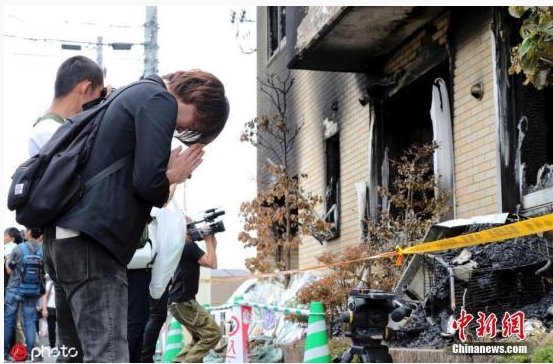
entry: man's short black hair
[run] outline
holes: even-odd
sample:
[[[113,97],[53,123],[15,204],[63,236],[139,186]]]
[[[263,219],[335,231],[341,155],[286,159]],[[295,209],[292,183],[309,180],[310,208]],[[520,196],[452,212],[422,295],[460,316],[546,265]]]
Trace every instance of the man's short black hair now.
[[[80,82],[86,80],[91,82],[93,88],[103,85],[103,80],[104,78],[102,69],[96,62],[84,56],[73,56],[62,63],[58,69],[55,82],[55,89],[54,98],[56,99],[68,95],[75,87]]]
[[[32,238],[37,239],[42,235],[43,235],[43,230],[39,228],[31,228],[33,229],[28,229],[31,233]]]

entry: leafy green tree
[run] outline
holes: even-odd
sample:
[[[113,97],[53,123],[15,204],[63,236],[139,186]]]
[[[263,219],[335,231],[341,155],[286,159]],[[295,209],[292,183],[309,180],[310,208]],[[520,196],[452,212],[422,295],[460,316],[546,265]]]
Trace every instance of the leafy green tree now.
[[[525,78],[524,85],[531,83],[539,90],[545,87],[553,85],[553,7],[540,7],[510,6],[509,11],[510,15],[516,18],[522,19],[522,24],[519,32],[523,42],[512,48],[511,57],[511,66],[509,69],[509,74],[524,72]]]

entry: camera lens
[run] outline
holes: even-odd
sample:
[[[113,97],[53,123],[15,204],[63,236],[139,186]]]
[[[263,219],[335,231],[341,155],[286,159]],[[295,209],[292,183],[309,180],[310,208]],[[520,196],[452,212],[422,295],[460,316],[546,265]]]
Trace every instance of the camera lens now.
[[[353,311],[346,311],[342,312],[342,322],[350,324],[353,323]]]

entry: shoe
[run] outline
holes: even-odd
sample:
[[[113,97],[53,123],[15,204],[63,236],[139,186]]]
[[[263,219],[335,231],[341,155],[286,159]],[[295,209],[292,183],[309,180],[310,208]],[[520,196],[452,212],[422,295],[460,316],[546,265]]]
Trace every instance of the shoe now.
[[[4,357],[4,362],[7,363],[11,363],[15,362],[15,359],[8,354],[5,354]]]

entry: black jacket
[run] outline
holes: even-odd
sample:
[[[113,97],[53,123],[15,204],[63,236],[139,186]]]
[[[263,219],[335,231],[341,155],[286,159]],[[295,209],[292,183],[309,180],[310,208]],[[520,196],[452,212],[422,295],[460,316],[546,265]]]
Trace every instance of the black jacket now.
[[[157,84],[146,82],[123,91],[109,105],[100,126],[88,161],[82,173],[83,181],[86,181],[100,171],[127,154],[132,154],[132,161],[85,192],[81,200],[74,206],[57,222],[58,226],[79,230],[90,236],[111,251],[119,262],[126,265],[130,261],[151,211],[152,206],[160,207],[167,201],[169,190],[169,182],[165,174],[171,148],[171,140],[176,126],[177,110],[177,101],[167,90],[162,80],[157,76],[150,76]]]

